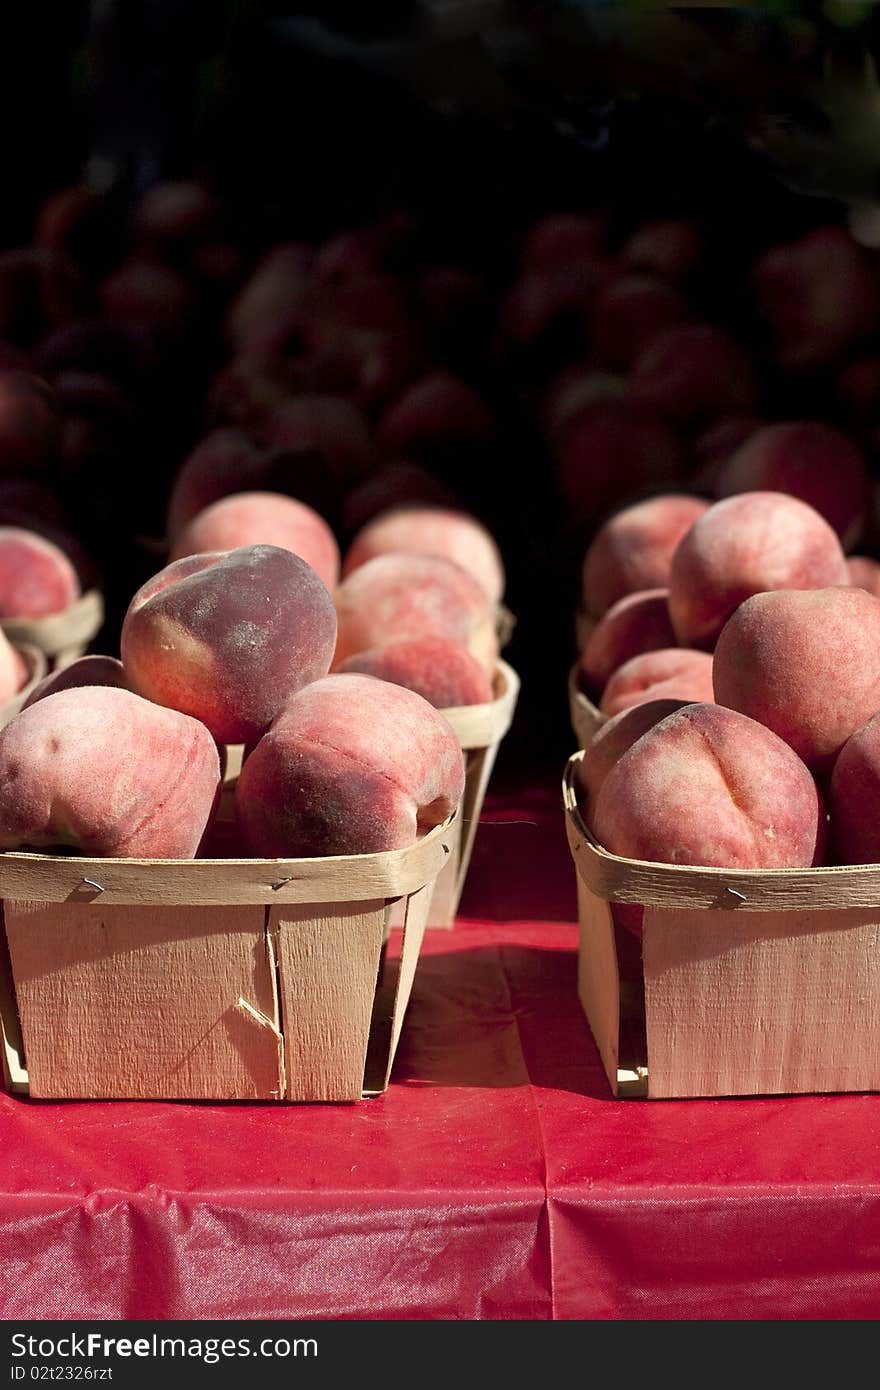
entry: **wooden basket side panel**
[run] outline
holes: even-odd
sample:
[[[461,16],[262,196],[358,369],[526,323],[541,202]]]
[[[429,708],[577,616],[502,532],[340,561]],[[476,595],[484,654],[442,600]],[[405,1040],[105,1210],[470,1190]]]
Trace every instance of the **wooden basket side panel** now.
[[[579,925],[578,986],[580,1000],[587,1018],[613,1094],[618,1095],[618,1074],[620,1043],[620,980],[611,911],[608,904],[594,895],[578,874],[577,887]]]
[[[652,1097],[731,1095],[880,1090],[880,909],[857,908],[838,913],[717,911],[645,909],[643,950],[648,1061],[648,1094]]]
[[[352,1101],[361,1097],[379,966],[386,928],[386,903],[384,899],[346,904],[280,905],[269,910],[269,929],[273,936],[278,967],[281,1026],[284,1039],[288,1099],[295,1101]]]
[[[4,923],[0,929],[0,1070],[5,1088],[14,1093],[28,1093],[28,1080],[11,963]]]
[[[105,1098],[278,1099],[283,1089],[263,907],[162,908],[6,902],[5,917],[31,1095],[46,1098]]]

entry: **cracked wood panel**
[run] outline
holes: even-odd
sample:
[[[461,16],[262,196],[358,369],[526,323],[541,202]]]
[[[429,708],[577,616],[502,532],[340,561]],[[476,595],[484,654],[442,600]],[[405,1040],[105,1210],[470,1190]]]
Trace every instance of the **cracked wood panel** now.
[[[265,932],[266,909],[260,906],[213,907],[111,906],[6,902],[5,920],[31,1096],[46,1098],[112,1098],[277,1099],[283,1093],[274,975]]]

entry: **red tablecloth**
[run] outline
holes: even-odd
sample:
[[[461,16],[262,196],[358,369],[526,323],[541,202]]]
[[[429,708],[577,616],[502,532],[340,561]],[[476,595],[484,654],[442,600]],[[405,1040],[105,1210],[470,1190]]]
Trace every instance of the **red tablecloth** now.
[[[577,998],[574,882],[557,790],[542,791],[496,794],[487,800],[459,925],[427,936],[390,1089],[383,1097],[349,1106],[198,1105],[178,1103],[41,1103],[0,1096],[0,1315],[5,1319],[352,1318],[511,1319],[872,1319],[880,1315],[880,1095],[671,1102],[612,1099]]]

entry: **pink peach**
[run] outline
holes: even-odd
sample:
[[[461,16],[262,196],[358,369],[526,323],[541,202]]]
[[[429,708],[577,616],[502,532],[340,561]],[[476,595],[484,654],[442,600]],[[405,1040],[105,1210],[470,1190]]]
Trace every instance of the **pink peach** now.
[[[87,856],[150,858],[192,858],[197,852],[215,808],[220,779],[219,751],[206,728],[196,720],[118,688],[81,687],[57,692],[18,714],[0,733],[0,848],[38,850],[69,847]]]
[[[46,536],[24,528],[5,526],[0,528],[0,618],[38,618],[64,611],[81,595],[80,583],[73,565],[65,552]]]
[[[464,784],[463,755],[455,733],[445,717],[418,694],[390,682],[352,673],[331,676],[314,682],[294,695],[245,761],[235,791],[236,814],[252,854],[269,857],[359,854],[402,848],[415,842],[420,834],[443,822],[459,804]]]
[[[329,589],[333,589],[338,581],[340,568],[339,548],[332,530],[322,516],[312,508],[294,499],[273,492],[236,492],[213,503],[198,513],[183,529],[174,542],[169,559],[173,561],[189,555],[213,551],[228,551],[254,545],[270,545],[290,550],[310,564]]]
[[[716,702],[760,721],[787,742],[812,770],[828,771],[845,740],[880,709],[880,600],[855,586],[839,586],[806,590],[788,589],[755,594],[739,605],[722,630],[714,654],[713,678]]]
[[[583,690],[592,695],[600,695],[612,674],[631,658],[656,649],[674,647],[676,643],[668,608],[666,589],[654,589],[630,594],[615,602],[599,620],[589,636],[579,661],[579,682]]]
[[[686,493],[670,493],[659,494],[617,511],[596,532],[584,556],[581,581],[582,603],[587,612],[598,617],[608,610],[612,604],[629,593],[667,587],[672,557],[680,541],[698,519],[708,510],[710,502]]]
[[[436,708],[441,709],[485,703],[493,699],[492,686],[480,662],[462,643],[443,638],[422,638],[392,644],[358,653],[349,657],[336,668],[339,673],[356,672],[389,681],[415,691]]]
[[[329,591],[310,565],[290,551],[262,544],[229,551],[189,556],[169,564],[135,593],[121,627],[121,654],[127,680],[133,689],[150,699],[201,719],[220,743],[250,743],[264,732],[289,696],[302,686],[328,673],[337,634],[335,612]]]
[[[819,589],[848,583],[846,560],[837,535],[823,517],[805,502],[778,492],[756,491],[729,497],[713,504],[685,535],[673,555],[669,581],[669,604],[674,628],[681,644],[711,649],[728,618],[745,599],[760,592],[777,589]]]
[[[355,653],[401,641],[437,636],[461,642],[478,658],[489,676],[493,675],[498,656],[498,641],[495,622],[495,607],[478,581],[457,563],[442,556],[397,551],[374,557],[346,576],[334,594],[339,623],[334,669]]]
[[[367,561],[379,555],[402,551],[439,556],[456,562],[477,579],[493,603],[500,602],[505,586],[505,571],[500,551],[488,528],[473,515],[457,509],[413,504],[381,513],[365,525],[353,538],[344,556],[342,576],[347,576]]]
[[[712,656],[707,653],[687,648],[659,648],[631,658],[614,671],[605,685],[600,705],[601,712],[611,717],[622,710],[648,701],[666,698],[692,702],[710,703],[714,700]]]

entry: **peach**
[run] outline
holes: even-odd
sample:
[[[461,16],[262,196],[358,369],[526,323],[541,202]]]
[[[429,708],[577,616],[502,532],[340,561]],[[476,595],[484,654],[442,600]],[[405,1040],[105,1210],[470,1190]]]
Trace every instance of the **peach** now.
[[[380,445],[391,452],[407,452],[425,444],[429,445],[450,440],[483,443],[492,437],[495,430],[495,419],[489,407],[470,387],[449,372],[439,371],[424,376],[389,405],[379,421],[378,436]]]
[[[166,516],[166,531],[172,542],[192,519],[207,506],[236,491],[261,484],[265,479],[265,455],[244,430],[225,427],[212,430],[199,441],[180,466],[172,482]]]
[[[848,583],[846,560],[837,535],[825,519],[804,501],[778,492],[756,491],[737,495],[714,503],[683,537],[673,556],[668,584],[670,613],[680,644],[711,649],[728,618],[745,599],[764,590],[821,588]]]
[[[630,392],[633,398],[652,405],[678,424],[693,428],[704,427],[722,415],[750,413],[755,404],[756,386],[751,360],[732,338],[713,324],[685,323],[671,326],[653,338],[635,360],[630,377]]]
[[[612,370],[626,371],[658,335],[671,326],[692,317],[687,301],[675,287],[665,281],[645,275],[631,274],[612,279],[598,291],[590,311],[589,336],[591,349],[596,362]]]
[[[238,549],[253,545],[270,545],[290,550],[310,564],[329,589],[333,589],[338,581],[340,568],[339,548],[332,530],[322,516],[310,506],[278,493],[253,491],[233,493],[204,508],[187,524],[174,541],[170,555],[172,561],[194,554]]]
[[[155,182],[141,195],[133,211],[131,225],[133,239],[171,249],[201,241],[216,234],[222,222],[223,208],[220,198],[204,183],[198,180],[169,180]]]
[[[584,261],[592,261],[603,252],[607,234],[606,218],[601,214],[553,213],[541,218],[532,225],[525,237],[521,251],[521,265],[525,271],[538,271],[569,267]]]
[[[584,751],[582,759],[576,765],[575,778],[579,799],[587,823],[592,825],[599,790],[611,769],[634,743],[651,728],[669,715],[684,707],[689,702],[676,699],[662,698],[647,701],[624,709],[607,720],[597,731]]]
[[[541,415],[544,432],[551,444],[556,445],[562,437],[567,426],[580,410],[602,401],[623,398],[626,393],[626,380],[624,376],[599,370],[590,362],[576,362],[570,364],[555,376],[545,394]]]
[[[353,536],[376,516],[404,504],[415,503],[450,508],[456,506],[456,497],[450,486],[424,466],[403,460],[387,462],[347,492],[344,496],[342,510],[342,529],[348,536]]]
[[[368,473],[377,461],[376,445],[368,423],[361,411],[345,398],[315,394],[296,397],[283,401],[267,414],[258,432],[258,439],[267,447],[281,450],[313,453],[326,460],[326,467],[341,484],[350,485]]]
[[[604,399],[580,410],[572,417],[557,446],[556,459],[557,484],[562,500],[576,521],[594,519],[619,506],[634,494],[652,487],[668,486],[685,472],[684,454],[677,433],[654,408],[626,399]]]
[[[407,209],[397,208],[367,225],[342,230],[325,241],[317,251],[315,261],[315,274],[318,279],[328,281],[345,279],[383,268],[403,254],[417,231],[417,219]]]
[[[163,347],[176,344],[186,336],[192,326],[196,311],[195,297],[187,279],[162,261],[144,256],[133,256],[103,278],[98,285],[99,302],[103,313],[111,320],[145,334],[148,341]]]
[[[9,640],[4,631],[0,628],[0,706],[5,705],[27,682],[27,668],[21,655]]]
[[[251,854],[270,857],[359,854],[402,848],[415,842],[418,836],[444,821],[460,802],[464,781],[463,755],[454,731],[443,715],[416,693],[390,682],[352,673],[319,679],[293,696],[245,761],[235,791],[236,813]]]
[[[421,638],[392,644],[351,655],[335,669],[340,673],[356,672],[389,681],[415,691],[436,708],[441,709],[485,703],[493,699],[492,686],[480,662],[462,643],[443,638]]]
[[[869,502],[869,476],[866,463],[859,448],[841,431],[818,421],[801,421],[770,424],[757,430],[719,467],[715,482],[715,493],[720,498],[750,491],[769,491],[785,493],[799,498],[813,507],[833,526],[845,547],[855,542],[864,528]]]
[[[654,862],[751,869],[810,867],[820,855],[824,817],[816,784],[805,765],[782,739],[744,714],[709,704],[689,704],[656,723],[625,752],[607,774],[597,796],[593,829],[603,846],[613,854]]]
[[[33,689],[21,708],[25,709],[48,696],[63,690],[88,686],[127,688],[125,672],[121,661],[111,656],[95,654],[81,657],[58,669],[49,672]]]
[[[500,602],[505,590],[505,571],[500,551],[489,530],[473,515],[456,509],[412,504],[381,513],[365,525],[353,538],[343,558],[343,576],[347,576],[363,564],[379,555],[402,551],[443,557],[459,564],[479,581],[491,603]]]
[[[714,656],[714,686],[716,702],[756,719],[784,739],[813,771],[828,771],[846,739],[880,709],[880,600],[855,586],[836,586],[806,590],[787,589],[755,594],[739,605],[720,634]]]
[[[45,535],[21,527],[1,526],[0,531],[0,618],[37,618],[64,611],[81,595],[80,583],[73,565],[63,550]]]
[[[308,300],[300,331],[300,340],[305,353],[320,355],[344,345],[350,350],[368,351],[382,340],[395,339],[408,341],[417,335],[406,288],[395,276],[376,272],[316,285]]]
[[[766,423],[761,417],[748,415],[721,416],[693,441],[692,454],[694,469],[690,479],[693,486],[711,493],[715,490],[717,479],[723,465],[748,439]]]
[[[59,691],[18,714],[0,733],[0,845],[4,850],[70,847],[87,856],[150,858],[191,858],[196,854],[213,814],[220,783],[219,751],[206,728],[195,719],[149,702],[126,690],[110,687],[83,687]]]
[[[854,585],[867,591],[876,597],[880,597],[880,563],[872,557],[861,555],[851,555],[846,558],[850,584]]]
[[[875,423],[880,415],[880,356],[863,356],[844,363],[835,376],[834,391],[849,426],[859,428]]]
[[[45,472],[53,464],[60,446],[61,432],[61,408],[56,394],[45,380],[33,374],[13,369],[0,369],[0,475]]]
[[[456,562],[437,555],[397,552],[375,556],[345,576],[334,595],[339,623],[334,668],[354,654],[395,642],[431,637],[448,638],[462,643],[478,658],[489,676],[493,675],[499,652],[494,605],[479,582]]]
[[[708,501],[690,494],[669,492],[659,494],[617,511],[596,532],[584,556],[581,585],[583,607],[593,615],[599,617],[615,602],[629,593],[666,587],[669,579],[672,557],[681,539],[710,506]]]
[[[830,853],[834,862],[846,864],[880,864],[880,714],[874,714],[867,722],[853,732],[843,745],[835,761],[829,785],[829,806],[831,822]]]
[[[86,300],[83,278],[75,262],[67,254],[39,246],[8,249],[0,254],[0,338],[9,339],[19,348],[31,349],[48,330],[80,315]]]
[[[304,314],[314,255],[312,248],[305,243],[290,242],[277,244],[268,251],[246,279],[228,309],[225,325],[226,337],[233,354],[255,354],[259,356],[284,350],[291,337],[300,327]]]
[[[600,695],[614,671],[632,658],[652,650],[675,647],[676,640],[669,615],[666,589],[656,589],[630,594],[615,602],[599,620],[589,637],[580,658],[578,672],[580,686],[587,694]]]
[[[871,257],[842,226],[818,226],[794,242],[769,247],[759,255],[752,269],[752,285],[758,309],[767,326],[777,361],[788,370],[804,370],[827,365],[853,343],[876,328],[878,309],[878,289]]]
[[[604,688],[600,705],[602,713],[612,716],[627,708],[656,699],[668,698],[692,702],[709,703],[713,701],[713,667],[711,654],[687,648],[659,648],[631,658],[613,672]]]
[[[261,736],[292,692],[328,673],[336,636],[336,617],[329,591],[310,565],[288,550],[264,544],[229,551],[189,556],[169,564],[136,592],[126,612],[121,631],[121,654],[128,684],[142,696],[200,719],[220,743],[248,743]]]
[[[572,328],[581,347],[586,348],[586,329],[590,308],[598,291],[612,276],[613,272],[609,263],[598,260],[577,262],[569,266],[525,272],[506,292],[499,307],[496,331],[496,352],[503,358],[512,352],[535,348],[547,335],[565,327]]]
[[[636,229],[623,246],[620,256],[623,263],[637,270],[650,272],[675,282],[683,281],[696,266],[702,253],[703,245],[700,230],[693,222],[677,219],[656,219],[644,223]]]

